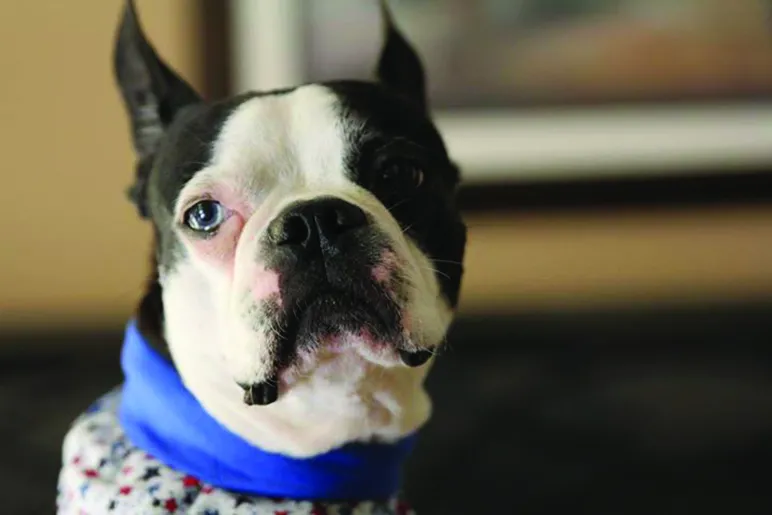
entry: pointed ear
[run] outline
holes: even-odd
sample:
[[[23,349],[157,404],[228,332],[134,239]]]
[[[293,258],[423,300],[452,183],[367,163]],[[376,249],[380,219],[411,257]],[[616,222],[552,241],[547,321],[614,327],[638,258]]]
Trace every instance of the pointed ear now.
[[[424,73],[422,64],[416,52],[395,26],[386,0],[379,0],[384,28],[384,41],[377,67],[377,77],[382,84],[412,100],[422,108],[426,109],[426,97]]]
[[[139,158],[136,182],[130,191],[130,195],[140,210],[141,216],[147,216],[144,207],[144,187],[149,171],[151,159],[166,130],[176,114],[182,107],[201,101],[200,95],[161,60],[145,37],[139,22],[133,0],[127,0],[118,31],[114,51],[114,72],[130,119],[134,146]]]

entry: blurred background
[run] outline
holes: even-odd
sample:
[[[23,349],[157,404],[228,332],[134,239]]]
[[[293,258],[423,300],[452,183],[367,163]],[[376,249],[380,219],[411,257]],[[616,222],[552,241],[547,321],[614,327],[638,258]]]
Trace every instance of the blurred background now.
[[[421,513],[551,513],[568,508],[581,513],[705,512],[759,513],[769,500],[767,467],[772,454],[772,70],[772,3],[760,0],[394,0],[394,17],[424,58],[435,119],[465,177],[459,200],[470,231],[460,312],[445,353],[429,379],[437,410],[409,467],[406,488]],[[135,308],[149,269],[149,232],[124,197],[134,168],[127,124],[112,77],[110,54],[122,1],[68,2],[0,2],[0,138],[3,142],[0,235],[0,483],[8,513],[52,513],[62,437],[70,421],[98,395],[121,380],[118,362],[122,327]],[[369,78],[380,43],[377,5],[359,0],[136,0],[143,24],[161,54],[208,98],[325,78]]]

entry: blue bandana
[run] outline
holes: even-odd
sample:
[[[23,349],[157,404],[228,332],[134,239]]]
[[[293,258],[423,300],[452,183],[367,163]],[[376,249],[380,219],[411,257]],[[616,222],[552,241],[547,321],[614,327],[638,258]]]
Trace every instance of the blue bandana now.
[[[414,446],[416,435],[411,435],[394,444],[349,444],[321,455],[305,459],[293,458],[261,450],[225,428],[206,412],[184,385],[178,373],[170,363],[150,347],[132,321],[127,325],[121,359],[125,380],[120,411],[121,424],[131,442],[167,465],[220,488],[253,495],[309,500],[381,500],[393,497],[399,491],[402,464]]]

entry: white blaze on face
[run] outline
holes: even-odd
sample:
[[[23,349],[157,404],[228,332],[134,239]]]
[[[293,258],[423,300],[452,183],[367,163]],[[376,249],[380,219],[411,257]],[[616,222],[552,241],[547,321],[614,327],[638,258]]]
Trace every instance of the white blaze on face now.
[[[345,150],[359,121],[342,119],[337,97],[323,86],[309,85],[284,94],[251,98],[239,106],[226,120],[215,143],[211,162],[195,175],[181,191],[176,208],[177,220],[199,198],[219,200],[228,210],[229,216],[214,239],[200,240],[179,232],[185,255],[162,279],[166,337],[185,384],[213,416],[233,431],[266,450],[301,456],[323,452],[347,441],[379,437],[393,440],[420,427],[429,416],[430,404],[421,384],[429,366],[414,369],[401,366],[397,360],[367,359],[367,352],[356,352],[358,335],[342,334],[350,352],[318,352],[302,377],[280,394],[279,401],[267,406],[246,406],[238,383],[259,382],[268,378],[276,350],[274,322],[266,311],[267,301],[281,304],[278,273],[260,262],[260,243],[269,223],[289,204],[321,196],[337,196],[364,209],[391,241],[393,253],[374,274],[386,274],[387,268],[397,263],[408,284],[408,300],[402,309],[409,326],[403,329],[416,347],[439,345],[451,320],[451,311],[442,296],[429,259],[404,235],[399,225],[381,202],[346,176]]]

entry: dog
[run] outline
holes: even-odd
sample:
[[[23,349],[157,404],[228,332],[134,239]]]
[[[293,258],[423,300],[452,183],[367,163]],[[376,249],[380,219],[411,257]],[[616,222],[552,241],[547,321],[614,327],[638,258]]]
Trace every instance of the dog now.
[[[460,176],[430,116],[421,60],[395,25],[386,3],[380,2],[385,36],[372,81],[338,80],[206,101],[159,57],[140,26],[135,6],[126,2],[114,48],[114,72],[129,118],[137,159],[135,179],[128,193],[140,216],[152,225],[154,244],[152,273],[137,311],[127,325],[121,361],[126,381],[97,401],[74,422],[65,438],[57,498],[58,513],[193,513],[203,515],[234,513],[412,513],[401,494],[400,470],[432,408],[423,382],[444,342],[458,303],[467,231],[455,202]]]

